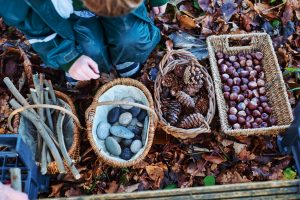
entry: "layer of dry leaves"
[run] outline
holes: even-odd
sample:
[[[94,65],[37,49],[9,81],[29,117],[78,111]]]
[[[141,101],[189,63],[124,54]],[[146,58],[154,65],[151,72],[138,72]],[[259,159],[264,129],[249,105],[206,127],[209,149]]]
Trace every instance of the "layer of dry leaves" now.
[[[250,182],[283,179],[283,170],[287,167],[293,165],[292,157],[280,154],[277,148],[276,137],[264,136],[238,137],[234,138],[221,134],[217,116],[216,115],[212,133],[200,135],[195,139],[188,141],[180,141],[167,135],[160,130],[156,131],[155,143],[145,160],[135,167],[121,169],[109,167],[96,158],[84,132],[82,134],[81,162],[77,165],[83,177],[78,181],[74,180],[71,175],[52,177],[50,192],[41,196],[58,197],[65,196],[69,197],[87,194],[98,194],[162,189],[171,185],[180,188],[199,186],[203,185],[204,176],[211,175],[216,176],[216,184],[224,184]],[[154,18],[155,22],[162,31],[163,39],[144,66],[139,80],[153,91],[155,72],[164,50],[173,48],[173,43],[168,36],[172,33],[178,31],[185,31],[200,39],[204,39],[208,36],[215,34],[244,33],[254,31],[267,31],[272,37],[273,44],[288,88],[289,102],[294,106],[300,98],[300,77],[299,73],[300,65],[300,3],[296,0],[289,0],[282,2],[281,0],[256,2],[251,0],[172,0],[165,15]],[[27,43],[24,37],[16,30],[3,24],[0,18],[0,32],[2,36],[0,40],[0,133],[10,133],[7,128],[6,120],[11,111],[7,102],[12,96],[6,89],[2,81],[3,77],[9,76],[20,89],[23,94],[27,93],[28,84],[30,81],[23,72],[24,67],[29,66],[25,61],[27,57],[34,72],[38,71],[45,73],[47,77],[55,81],[55,88],[69,94],[77,105],[79,116],[84,124],[84,111],[90,104],[95,93],[100,86],[116,77],[114,73],[107,75],[103,74],[100,80],[88,82],[82,82],[75,88],[70,88],[65,84],[64,73],[43,68],[40,60]],[[205,59],[200,62],[209,68],[209,61]],[[25,52],[25,57],[21,52],[20,48]],[[13,127],[17,127],[17,121]]]

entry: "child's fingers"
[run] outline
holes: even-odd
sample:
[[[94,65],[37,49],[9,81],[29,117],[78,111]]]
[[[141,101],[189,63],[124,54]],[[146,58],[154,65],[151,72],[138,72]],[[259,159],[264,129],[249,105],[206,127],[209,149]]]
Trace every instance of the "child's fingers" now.
[[[161,14],[165,13],[167,5],[167,4],[164,5],[159,7],[159,13]]]
[[[89,57],[88,56],[87,62],[90,67],[95,73],[99,74],[98,64],[92,59]]]
[[[83,71],[84,75],[88,77],[88,80],[93,79],[98,79],[100,77],[99,74],[95,73],[90,67],[86,67]]]
[[[152,9],[154,13],[154,14],[158,15],[159,13],[160,12],[158,7],[153,7]]]

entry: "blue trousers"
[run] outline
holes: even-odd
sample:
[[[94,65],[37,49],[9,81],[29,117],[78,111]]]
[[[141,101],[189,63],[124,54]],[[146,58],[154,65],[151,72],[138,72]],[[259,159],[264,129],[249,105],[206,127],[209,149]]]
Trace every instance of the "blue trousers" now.
[[[149,17],[145,6],[143,3],[141,6],[129,14],[121,17],[106,17],[78,18],[73,20],[74,24],[73,26],[76,36],[76,40],[83,49],[84,54],[90,57],[98,63],[100,72],[101,71],[109,72],[113,66],[126,62],[137,62],[141,63],[145,62],[148,56],[158,43],[160,39],[160,31],[153,23]]]

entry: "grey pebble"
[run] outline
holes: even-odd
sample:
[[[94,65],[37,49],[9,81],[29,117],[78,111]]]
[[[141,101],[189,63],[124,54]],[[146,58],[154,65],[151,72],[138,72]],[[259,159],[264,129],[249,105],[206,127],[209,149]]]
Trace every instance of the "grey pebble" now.
[[[112,137],[119,143],[120,143],[122,139],[121,137],[113,136]]]
[[[142,147],[142,142],[139,140],[134,140],[131,145],[130,148],[130,149],[133,153],[137,153]]]
[[[134,103],[135,101],[133,98],[129,97],[125,98],[123,98],[122,101],[125,101]],[[121,108],[128,110],[132,108],[134,106],[128,105],[121,105]]]
[[[115,156],[120,156],[122,152],[121,146],[118,143],[113,137],[107,137],[105,141],[105,145],[108,152]]]
[[[143,110],[141,110],[141,111],[137,117],[137,119],[141,122],[143,122],[145,118],[148,114],[147,111]]]
[[[133,140],[131,139],[126,139],[122,140],[122,142],[125,147],[129,147],[131,144]]]
[[[126,112],[122,114],[121,114],[119,118],[119,123],[124,126],[127,126],[132,120],[132,114],[130,112]]]
[[[111,125],[108,123],[104,122],[100,122],[97,127],[96,133],[97,133],[98,138],[103,140],[107,138],[108,137],[110,133],[109,130],[110,132]]]
[[[139,107],[134,107],[130,109],[130,113],[131,113],[133,117],[137,117],[139,114],[141,110]]]
[[[127,139],[130,139],[134,137],[134,133],[127,128],[122,126],[112,126],[110,129],[111,134],[115,136]]]

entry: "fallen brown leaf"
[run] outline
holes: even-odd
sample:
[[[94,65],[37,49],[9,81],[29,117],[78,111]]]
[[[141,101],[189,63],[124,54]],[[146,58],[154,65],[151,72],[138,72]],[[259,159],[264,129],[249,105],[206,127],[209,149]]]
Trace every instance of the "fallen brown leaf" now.
[[[226,161],[225,159],[219,156],[213,155],[203,154],[202,156],[204,160],[205,158],[205,160],[216,164],[220,164]]]
[[[70,189],[65,192],[65,196],[68,197],[80,196],[82,194],[80,188],[75,188],[75,190],[72,186]]]
[[[108,183],[108,189],[105,190],[106,193],[111,194],[109,193],[114,193],[118,190],[119,184],[118,185],[116,181],[111,181],[113,182]]]
[[[61,188],[63,187],[64,183],[58,183],[60,184],[52,185],[51,186],[51,190],[52,192],[47,196],[50,197],[54,197],[56,198],[61,197]]]

